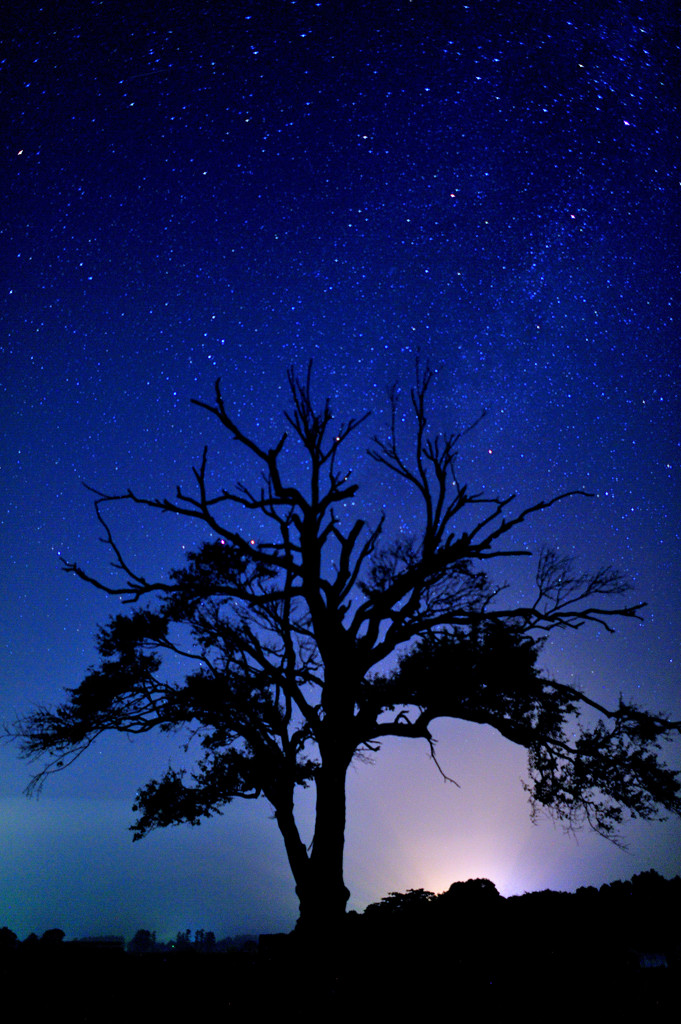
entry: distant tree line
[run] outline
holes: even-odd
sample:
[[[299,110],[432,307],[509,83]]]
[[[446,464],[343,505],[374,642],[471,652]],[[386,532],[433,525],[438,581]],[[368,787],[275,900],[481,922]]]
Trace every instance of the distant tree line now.
[[[64,942],[65,932],[58,928],[47,929],[40,938],[34,933],[29,934],[22,942],[14,932],[6,926],[0,928],[0,956],[21,950],[27,952],[34,951],[39,952],[76,947],[83,949],[119,949],[135,954],[184,952],[211,953],[234,952],[257,949],[258,936],[250,934],[226,937],[217,941],[214,932],[202,929],[178,931],[175,938],[167,941],[157,940],[156,932],[140,928],[126,945],[123,936],[100,936]]]
[[[139,929],[127,946],[128,952],[139,954],[157,952],[183,952],[190,951],[202,953],[211,953],[232,952],[254,950],[257,946],[258,937],[254,935],[241,935],[217,940],[213,931],[207,931],[203,929],[198,929],[193,933],[189,928],[184,931],[178,931],[175,938],[166,942],[157,940],[156,933],[145,929]]]
[[[678,926],[681,915],[681,876],[668,880],[652,870],[634,876],[631,880],[578,889],[574,893],[546,890],[503,898],[488,878],[456,883],[439,895],[422,889],[394,892],[366,908],[356,931],[358,944],[383,951],[382,956],[396,964],[407,949],[412,964],[418,959],[431,965],[445,961],[470,970],[480,969],[520,976],[530,967],[546,975],[563,970],[603,969],[615,972],[623,967],[666,966],[681,970],[681,943]]]
[[[374,947],[428,947],[430,943],[469,954],[475,947],[490,949],[505,938],[524,936],[526,951],[538,943],[543,948],[565,946],[578,937],[580,950],[598,947],[602,952],[625,943],[640,948],[670,948],[681,958],[678,922],[681,918],[681,876],[667,880],[653,869],[623,881],[617,881],[597,887],[580,887],[575,893],[547,890],[503,898],[492,881],[482,878],[453,883],[445,892],[437,893],[422,889],[392,892],[366,908],[363,913],[351,912],[347,918],[344,938],[349,945],[367,940]],[[232,936],[217,940],[213,931],[187,928],[168,941],[157,940],[156,932],[140,928],[126,945],[124,939],[113,936],[76,940],[64,944],[65,934],[59,927],[46,930],[40,938],[33,932],[22,942],[8,927],[0,927],[0,955],[19,950],[49,951],[68,946],[118,947],[132,954],[194,952],[198,953],[253,952],[259,947],[257,934]]]
[[[4,925],[0,930],[0,955],[13,951],[21,947],[28,950],[34,949],[45,950],[53,949],[61,945],[65,936],[64,931],[58,928],[47,929],[40,938],[36,933],[30,933],[22,943],[13,931]]]

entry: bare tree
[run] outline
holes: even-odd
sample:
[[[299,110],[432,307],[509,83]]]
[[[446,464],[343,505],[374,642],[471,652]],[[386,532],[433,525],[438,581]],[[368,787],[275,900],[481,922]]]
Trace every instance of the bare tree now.
[[[97,492],[95,506],[119,582],[106,582],[71,562],[65,570],[133,606],[101,628],[96,639],[101,661],[57,709],[39,708],[14,728],[26,757],[44,760],[31,785],[68,766],[106,730],[130,733],[191,729],[202,749],[192,772],[171,769],[138,791],[135,839],[156,828],[184,822],[197,824],[237,797],[268,799],[282,834],[300,902],[300,925],[315,929],[333,927],[344,913],[348,895],[343,876],[347,770],[354,757],[377,751],[386,736],[426,739],[435,758],[431,724],[439,716],[486,723],[529,751],[531,799],[574,828],[585,821],[609,837],[625,813],[651,818],[662,810],[681,811],[677,777],[657,756],[658,743],[678,731],[680,724],[624,704],[609,710],[571,687],[544,677],[536,666],[541,636],[548,631],[596,623],[610,631],[616,618],[637,618],[642,605],[622,603],[630,585],[610,567],[585,574],[547,549],[539,557],[533,603],[506,605],[507,589],[492,584],[486,563],[528,555],[511,537],[525,519],[584,492],[571,491],[514,511],[515,496],[495,497],[468,490],[455,473],[460,434],[430,436],[426,409],[431,373],[421,372],[411,393],[412,433],[406,445],[399,436],[395,394],[389,436],[375,439],[368,453],[380,469],[396,476],[422,507],[419,534],[385,543],[383,518],[372,527],[348,513],[359,488],[340,464],[340,448],[365,417],[336,424],[329,405],[313,405],[309,372],[303,379],[289,373],[292,401],[287,432],[266,449],[241,430],[226,408],[218,380],[213,403],[198,402],[261,468],[261,482],[208,492],[206,449],[190,493],[179,487],[173,500]],[[164,581],[148,580],[124,555],[105,518],[105,509],[122,501],[201,521],[211,537]],[[316,790],[315,836],[307,848],[294,815],[294,793],[311,784]],[[268,540],[253,540],[230,525],[230,511],[235,508],[269,525]],[[299,446],[302,468],[293,481],[285,474],[282,455],[291,440]],[[162,670],[179,658],[187,663],[183,680]],[[601,714],[596,725],[579,727],[580,709]],[[402,654],[395,670],[381,674],[381,664],[393,651]]]

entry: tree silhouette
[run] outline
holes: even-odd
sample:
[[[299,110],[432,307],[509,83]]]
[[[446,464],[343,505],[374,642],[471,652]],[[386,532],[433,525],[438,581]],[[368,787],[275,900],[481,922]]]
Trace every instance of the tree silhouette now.
[[[154,951],[156,947],[156,933],[145,929],[138,929],[132,939],[128,944],[128,951],[134,953],[146,953]]]
[[[470,490],[456,475],[459,434],[429,435],[427,403],[431,372],[420,372],[411,394],[412,433],[405,438],[395,392],[388,436],[375,438],[368,452],[378,471],[393,475],[422,508],[419,533],[384,541],[385,518],[370,527],[353,513],[358,487],[340,464],[342,447],[366,417],[336,423],[329,406],[312,403],[309,369],[305,378],[289,373],[292,407],[286,415],[289,431],[268,449],[243,432],[227,410],[218,380],[213,404],[199,402],[261,470],[261,483],[209,491],[205,448],[191,494],[179,487],[173,500],[96,492],[95,508],[121,582],[106,582],[71,562],[66,571],[134,606],[99,629],[97,645],[101,660],[57,709],[39,708],[15,727],[26,757],[47,757],[31,785],[74,762],[102,732],[190,731],[200,738],[201,754],[191,773],[171,768],[137,792],[135,839],[156,828],[210,817],[235,798],[267,798],[282,835],[300,902],[300,927],[333,927],[344,913],[348,895],[343,876],[347,770],[354,757],[375,753],[386,736],[424,738],[436,758],[430,727],[436,717],[450,717],[488,724],[529,751],[531,798],[573,827],[585,822],[609,836],[626,812],[646,818],[681,808],[677,779],[658,757],[658,744],[680,725],[623,703],[610,710],[573,688],[544,677],[537,667],[540,639],[547,631],[596,623],[611,631],[614,618],[636,618],[642,606],[621,603],[629,583],[611,567],[585,574],[549,550],[540,554],[536,574],[536,593],[531,603],[506,604],[506,588],[493,585],[486,564],[527,554],[510,536],[527,518],[584,492],[571,491],[513,512],[514,496],[494,497]],[[122,501],[205,523],[211,537],[164,581],[150,581],[128,562],[105,518],[105,509]],[[314,836],[309,848],[301,837],[294,812],[295,790],[312,784],[316,790]],[[229,522],[231,509],[254,515],[259,528],[242,534]],[[597,722],[579,729],[582,709],[601,714]],[[397,666],[388,672],[381,663],[397,651]],[[292,471],[291,440],[297,446],[298,468]],[[178,680],[177,661],[185,662],[187,672]]]

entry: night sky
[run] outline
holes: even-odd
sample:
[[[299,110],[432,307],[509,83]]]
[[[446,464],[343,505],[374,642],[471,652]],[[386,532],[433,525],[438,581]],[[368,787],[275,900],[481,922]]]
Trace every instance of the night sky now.
[[[62,556],[106,576],[108,559],[83,481],[105,490],[171,496],[209,444],[211,482],[217,488],[258,472],[190,399],[210,400],[217,375],[236,419],[265,446],[278,437],[287,400],[286,368],[314,362],[314,394],[330,398],[340,418],[373,412],[346,457],[361,488],[353,513],[387,511],[394,536],[414,526],[413,500],[362,455],[385,418],[387,389],[396,379],[409,390],[417,357],[434,368],[433,424],[455,430],[488,413],[461,447],[461,479],[528,504],[575,487],[596,493],[537,516],[517,537],[535,550],[544,542],[593,566],[612,563],[631,573],[646,621],[621,623],[614,639],[595,628],[550,637],[543,656],[545,670],[611,704],[619,694],[681,717],[679,675],[679,23],[674,0],[611,2],[256,2],[162,4],[80,1],[6,11],[0,56],[4,200],[0,225],[2,280],[1,714],[5,722],[77,684],[94,658],[93,633],[116,610],[115,601],[59,571]],[[136,787],[168,766],[173,740],[110,738],[48,784],[39,802],[22,796],[30,771],[11,746],[0,749],[0,921],[21,935],[60,926],[69,936],[204,927],[222,935],[293,927],[297,906],[279,835],[264,803],[237,805],[199,829],[177,828],[132,845],[128,829]],[[637,825],[625,830],[628,853],[595,836],[567,837],[548,820],[532,827],[522,786],[525,754],[484,727],[442,722],[439,757],[461,788],[444,784],[421,745],[396,741],[350,773],[347,878],[356,909],[392,890],[421,887],[440,891],[459,878],[490,877],[503,894],[608,882],[652,867],[669,877],[681,871],[681,829],[677,823]],[[148,575],[171,569],[203,535],[190,523],[118,508],[112,522],[122,546]],[[521,595],[527,569],[512,565],[496,571]]]

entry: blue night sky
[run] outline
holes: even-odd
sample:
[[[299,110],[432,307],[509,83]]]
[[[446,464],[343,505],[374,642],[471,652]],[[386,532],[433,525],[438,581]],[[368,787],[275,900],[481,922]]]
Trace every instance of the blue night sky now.
[[[217,375],[233,415],[266,446],[279,435],[287,399],[286,369],[314,361],[314,391],[343,417],[373,413],[346,455],[360,487],[355,513],[386,511],[395,537],[414,526],[412,499],[362,454],[384,420],[390,384],[412,385],[416,356],[434,368],[433,424],[455,430],[488,413],[461,447],[460,477],[492,494],[517,492],[523,506],[573,487],[595,492],[533,519],[517,537],[535,551],[545,542],[589,565],[613,564],[631,573],[646,621],[621,623],[614,638],[595,628],[551,637],[542,658],[547,671],[610,704],[622,695],[681,718],[679,674],[679,18],[673,0],[578,2],[333,2],[135,3],[79,0],[7,11],[0,55],[4,200],[0,230],[2,345],[1,717],[8,722],[39,702],[56,702],[94,660],[93,632],[116,609],[115,601],[59,571],[62,556],[106,576],[107,558],[83,481],[102,489],[165,496],[186,485],[206,443],[215,488],[258,472],[190,399],[210,400]],[[222,819],[154,834],[133,847],[128,829],[135,789],[175,757],[172,739],[111,737],[99,743],[69,771],[51,779],[38,802],[22,796],[30,771],[11,745],[0,750],[0,921],[21,935],[60,926],[69,936],[203,927],[222,934],[292,928],[297,906],[279,835],[265,804],[232,805]],[[489,876],[503,894],[598,884],[653,868],[668,876],[681,872],[681,826],[641,823],[626,829],[627,853],[594,835],[566,836],[549,821],[532,826],[522,785],[525,754],[484,727],[441,722],[439,758],[461,788],[444,784],[420,745],[396,741],[350,773],[347,878],[356,909],[392,890],[421,887],[440,891],[457,879]],[[171,569],[202,536],[192,524],[119,508],[112,522],[122,546],[149,575]],[[527,569],[515,564],[496,572],[522,595]]]

